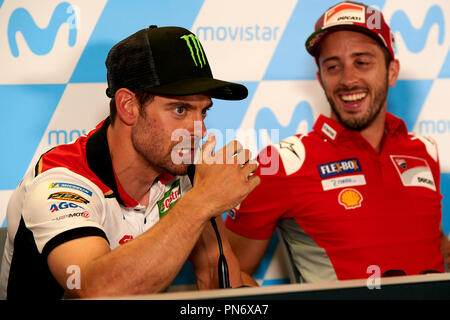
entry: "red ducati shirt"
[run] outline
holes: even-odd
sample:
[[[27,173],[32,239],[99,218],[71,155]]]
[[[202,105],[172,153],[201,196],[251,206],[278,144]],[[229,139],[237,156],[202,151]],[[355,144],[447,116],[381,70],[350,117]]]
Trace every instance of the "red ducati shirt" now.
[[[380,268],[381,273],[393,269],[400,269],[411,275],[426,270],[444,271],[443,257],[440,250],[441,195],[439,190],[440,174],[436,145],[430,139],[408,133],[403,121],[388,113],[386,119],[386,133],[383,139],[381,152],[377,153],[369,143],[357,132],[345,129],[342,125],[324,116],[320,116],[309,134],[293,136],[263,150],[258,157],[260,165],[256,174],[260,175],[262,183],[243,202],[233,217],[227,217],[226,224],[229,229],[243,236],[254,239],[269,239],[278,227],[293,257],[295,266],[303,281],[367,278],[369,267],[374,265]]]

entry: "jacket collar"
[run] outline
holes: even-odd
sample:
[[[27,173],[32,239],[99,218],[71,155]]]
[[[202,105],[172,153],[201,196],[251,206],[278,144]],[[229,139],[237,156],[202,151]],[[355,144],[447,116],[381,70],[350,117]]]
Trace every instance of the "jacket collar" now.
[[[320,114],[312,129],[318,134],[324,138],[327,139],[333,143],[337,143],[342,136],[349,134],[351,137],[360,133],[346,128],[338,122],[330,118]],[[385,128],[385,136],[388,136],[397,133],[404,135],[408,134],[407,128],[403,120],[399,118],[388,112],[386,113]]]
[[[112,194],[108,197],[115,197],[120,204],[127,207],[133,207],[139,204],[138,202],[126,193],[122,187],[113,169],[107,137],[107,129],[110,124],[110,118],[108,117],[101,123],[97,127],[95,131],[88,139],[86,145],[86,155],[89,168],[93,171],[102,182],[112,190]]]

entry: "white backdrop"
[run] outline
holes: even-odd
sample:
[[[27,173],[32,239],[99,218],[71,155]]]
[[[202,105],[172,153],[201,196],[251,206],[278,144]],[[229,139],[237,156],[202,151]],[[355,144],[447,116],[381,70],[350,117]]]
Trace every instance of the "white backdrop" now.
[[[108,100],[105,94],[106,84],[106,70],[104,63],[108,51],[116,42],[133,33],[152,24],[163,26],[175,25],[184,27],[194,32],[202,43],[216,77],[243,83],[249,88],[249,98],[240,102],[215,101],[206,121],[207,127],[223,133],[224,139],[241,138],[255,153],[269,143],[299,132],[307,132],[320,113],[329,114],[329,109],[321,89],[315,79],[315,64],[304,48],[304,42],[313,29],[316,19],[329,7],[337,2],[329,0],[163,0],[140,1],[136,0],[67,0],[0,0],[0,151],[0,222],[4,227],[7,202],[12,191],[20,182],[24,174],[41,153],[58,144],[67,142],[87,132],[108,114]],[[389,92],[388,109],[404,119],[410,131],[431,136],[438,142],[442,170],[441,189],[443,196],[443,229],[448,236],[450,229],[450,110],[448,103],[450,88],[450,0],[373,0],[365,3],[381,8],[397,39],[396,53],[401,63],[400,79],[395,87]],[[255,276],[263,286],[286,282],[287,275],[280,261],[278,241],[275,236]],[[187,263],[174,283],[174,288],[191,284],[194,280],[190,267]],[[248,139],[247,129],[255,130],[258,134],[252,139]],[[278,135],[270,134],[276,128]]]

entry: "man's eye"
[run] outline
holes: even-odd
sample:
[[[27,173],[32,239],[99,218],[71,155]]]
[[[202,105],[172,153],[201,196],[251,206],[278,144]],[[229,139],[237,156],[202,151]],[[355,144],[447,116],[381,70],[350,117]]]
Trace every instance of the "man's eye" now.
[[[327,71],[330,72],[336,72],[338,69],[338,65],[334,64],[335,65],[328,65],[326,68]]]
[[[184,113],[185,112],[185,108],[183,107],[177,107],[175,110],[176,113],[180,115]]]
[[[357,61],[357,64],[362,66],[369,65],[369,62],[365,61]]]

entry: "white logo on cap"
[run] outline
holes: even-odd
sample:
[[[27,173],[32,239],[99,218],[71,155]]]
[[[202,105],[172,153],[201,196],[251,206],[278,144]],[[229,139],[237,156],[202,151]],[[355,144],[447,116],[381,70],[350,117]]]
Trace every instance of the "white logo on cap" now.
[[[359,5],[348,3],[342,3],[331,9],[326,12],[324,22],[324,28],[332,25],[339,24],[351,24],[355,22],[361,23],[365,24],[365,7]]]

